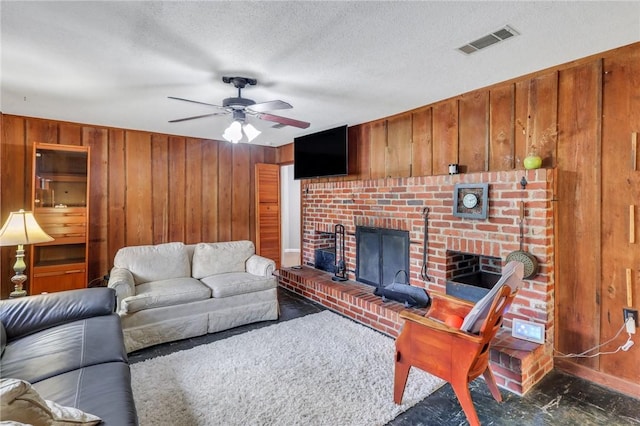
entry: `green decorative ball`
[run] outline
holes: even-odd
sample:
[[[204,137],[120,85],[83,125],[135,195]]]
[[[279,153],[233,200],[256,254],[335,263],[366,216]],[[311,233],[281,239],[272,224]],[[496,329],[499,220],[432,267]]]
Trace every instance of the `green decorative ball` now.
[[[542,158],[539,156],[534,155],[530,155],[525,158],[523,162],[525,168],[529,170],[533,169],[537,169],[541,167],[542,165]]]

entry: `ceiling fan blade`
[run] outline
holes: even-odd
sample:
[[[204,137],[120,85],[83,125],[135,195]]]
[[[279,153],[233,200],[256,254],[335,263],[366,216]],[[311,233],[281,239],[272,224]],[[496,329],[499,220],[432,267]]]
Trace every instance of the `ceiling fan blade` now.
[[[185,121],[202,118],[212,116],[223,115],[228,114],[225,112],[222,112],[218,113],[213,113],[195,116],[188,117],[179,119],[171,120],[168,122],[172,123]]]
[[[179,100],[182,101],[199,104],[203,105],[212,106],[217,108],[224,109],[224,107],[218,105],[196,101],[178,97],[168,96],[169,99]]]
[[[259,113],[261,114],[257,114],[257,117],[263,120],[270,121],[286,125],[300,128],[305,129],[309,127],[310,123],[297,120],[285,117],[269,114],[263,113]]]
[[[258,113],[275,110],[287,109],[291,109],[293,107],[289,103],[279,100],[275,100],[271,101],[258,103],[248,106],[246,109],[252,112]]]

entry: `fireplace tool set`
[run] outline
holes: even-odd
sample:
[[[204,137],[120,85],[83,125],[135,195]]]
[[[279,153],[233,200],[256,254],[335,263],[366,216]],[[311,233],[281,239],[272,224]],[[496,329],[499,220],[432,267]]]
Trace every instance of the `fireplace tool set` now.
[[[334,228],[335,256],[335,270],[334,275],[332,278],[333,281],[348,281],[345,259],[345,227],[341,224],[336,224]]]
[[[428,219],[429,209],[428,207],[424,207],[422,212],[424,219],[423,247],[423,253],[421,273],[421,278],[426,281],[433,281],[433,279],[429,276],[427,272],[428,268]]]

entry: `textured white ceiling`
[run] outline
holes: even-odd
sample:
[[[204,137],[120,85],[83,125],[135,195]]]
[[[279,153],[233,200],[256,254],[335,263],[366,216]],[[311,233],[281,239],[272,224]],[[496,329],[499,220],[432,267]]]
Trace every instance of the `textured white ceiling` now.
[[[388,116],[515,77],[640,40],[640,2],[591,1],[587,2],[426,2],[271,2],[219,1],[167,2],[149,1],[119,2],[1,1],[1,29],[0,110],[5,113],[219,140],[231,117],[212,117],[172,124],[168,120],[212,112],[213,108],[167,99],[171,95],[220,105],[223,98],[236,96],[236,89],[220,80],[223,75],[255,77],[259,84],[243,90],[243,96],[261,102],[278,99],[291,103],[295,108],[274,113],[313,123],[305,130],[288,127],[273,130],[270,123],[255,119],[251,122],[264,133],[253,143],[277,146],[291,142],[294,137],[342,124],[354,125]],[[467,56],[455,50],[460,46],[506,25],[514,27],[521,35]]]

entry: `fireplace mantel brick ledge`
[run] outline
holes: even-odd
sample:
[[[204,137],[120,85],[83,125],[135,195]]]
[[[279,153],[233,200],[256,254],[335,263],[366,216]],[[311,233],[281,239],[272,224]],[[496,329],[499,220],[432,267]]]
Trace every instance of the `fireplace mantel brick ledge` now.
[[[280,270],[279,276],[280,285],[391,336],[396,336],[402,324],[398,313],[405,308],[396,302],[383,302],[373,294],[373,287],[353,281],[341,283],[331,281],[331,275],[314,269],[315,248],[327,241],[327,233],[333,233],[336,224],[342,224],[345,229],[345,265],[350,279],[355,280],[356,243],[355,238],[356,226],[375,226],[409,231],[410,282],[431,292],[445,293],[447,274],[447,253],[453,251],[504,259],[511,252],[519,249],[520,202],[525,202],[524,248],[536,257],[540,266],[539,274],[524,283],[505,318],[503,327],[495,341],[491,356],[492,366],[499,385],[518,394],[524,394],[553,368],[554,268],[553,224],[554,220],[553,192],[555,175],[554,169],[538,169],[400,178],[322,182],[302,181],[302,270]],[[452,215],[453,193],[455,183],[489,183],[489,217],[483,221],[456,217]],[[545,325],[546,344],[538,345],[510,337],[511,323],[515,317]],[[426,282],[421,278],[423,252],[422,240],[428,232],[428,253],[427,272],[434,281]],[[425,233],[423,210],[429,208],[428,229]],[[519,183],[524,175],[528,183],[524,190]]]

